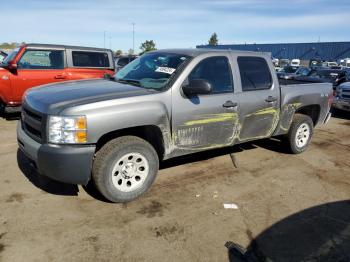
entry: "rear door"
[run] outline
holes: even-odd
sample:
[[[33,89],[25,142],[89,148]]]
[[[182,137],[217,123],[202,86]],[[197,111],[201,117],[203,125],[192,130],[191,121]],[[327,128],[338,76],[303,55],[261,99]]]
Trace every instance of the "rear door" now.
[[[272,63],[270,66],[265,57],[251,56],[237,56],[236,59],[238,67],[241,84],[241,92],[239,95],[239,101],[240,127],[239,142],[268,137],[272,135],[279,121],[280,95],[280,90],[276,80],[271,73]]]
[[[67,79],[67,76],[65,68],[65,53],[64,49],[27,49],[23,54],[17,63],[17,69],[15,73],[11,75],[11,84],[14,89],[14,101],[21,101],[24,92],[29,88],[30,88],[49,83],[63,81]]]
[[[172,113],[172,122],[173,142],[176,148],[176,154],[181,154],[213,148],[232,145],[237,128],[237,114],[235,104],[233,77],[230,56],[221,54],[202,58],[196,57],[183,74],[184,80],[181,79],[179,90],[173,91]],[[183,94],[181,87],[188,84],[190,80],[203,79],[211,83],[213,90],[211,94],[188,97]]]
[[[68,74],[70,80],[75,80],[91,78],[102,78],[106,75],[114,75],[114,63],[111,56],[107,51],[103,52],[84,50],[67,50],[67,57],[69,70]]]

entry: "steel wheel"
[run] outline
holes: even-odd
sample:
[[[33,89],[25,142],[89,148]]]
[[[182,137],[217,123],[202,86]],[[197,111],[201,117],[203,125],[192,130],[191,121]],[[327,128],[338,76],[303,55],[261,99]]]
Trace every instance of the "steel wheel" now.
[[[112,181],[114,186],[119,190],[123,192],[130,192],[135,190],[141,187],[149,173],[149,164],[146,158],[142,154],[133,152],[133,153],[126,154],[117,160],[112,170]]]
[[[305,146],[308,142],[310,137],[311,131],[311,130],[308,124],[306,123],[304,123],[297,129],[295,138],[295,142],[297,146],[297,147],[301,148]]]

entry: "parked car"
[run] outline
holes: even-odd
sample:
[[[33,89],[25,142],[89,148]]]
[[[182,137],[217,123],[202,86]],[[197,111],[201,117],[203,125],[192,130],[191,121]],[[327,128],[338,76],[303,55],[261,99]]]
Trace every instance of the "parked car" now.
[[[298,154],[306,150],[312,136],[314,127],[327,122],[330,117],[329,111],[332,101],[332,84],[308,84],[280,86],[269,54],[251,52],[195,49],[153,51],[145,54],[135,60],[118,72],[113,80],[94,80],[56,84],[33,89],[26,92],[22,109],[22,119],[18,122],[17,133],[19,147],[29,158],[40,173],[59,181],[75,184],[86,184],[91,179],[102,194],[112,202],[124,202],[132,200],[145,193],[155,179],[158,169],[160,160],[211,149],[224,147],[264,138],[284,135],[292,153]]]
[[[332,83],[334,89],[336,88],[335,87],[341,84],[350,80],[350,70],[346,69],[340,69],[319,68],[315,69],[312,69],[309,73],[308,75],[297,75],[292,78],[291,79],[295,81],[307,83]]]
[[[120,56],[115,58],[115,64],[116,72],[118,71],[128,64],[132,61],[136,59],[138,57],[134,55],[129,55],[127,56]]]
[[[286,66],[290,65],[290,60],[288,59],[279,59],[279,66],[283,68]]]
[[[7,57],[7,53],[3,51],[0,50],[0,62],[1,64],[3,60]]]
[[[285,70],[278,72],[277,73],[278,78],[283,79],[291,79],[295,77],[295,76],[302,75],[304,76],[308,75],[311,70],[310,68],[304,67],[298,67],[297,69],[295,68],[297,67],[291,67],[293,69],[287,71],[291,72],[289,73],[285,72]],[[295,71],[293,70],[295,69],[297,70]],[[290,66],[288,67],[290,68]]]
[[[291,66],[295,66],[296,67],[300,66],[301,61],[299,60],[301,59],[292,59],[291,63],[290,64]]]
[[[346,68],[350,68],[350,58],[343,58],[345,59],[341,59],[339,65]]]
[[[337,109],[348,111],[350,111],[350,82],[345,82],[347,83],[343,83],[336,87],[336,91],[334,99],[332,106]]]
[[[322,66],[325,67],[330,67],[328,68],[334,67],[338,67],[338,66],[337,62],[332,62],[326,61],[322,63]]]
[[[7,70],[0,70],[0,108],[6,112],[14,112],[19,111],[23,95],[26,90],[33,87],[49,83],[91,78],[102,78],[106,75],[114,75],[114,64],[111,50],[95,48],[58,45],[36,44],[27,44],[12,50],[0,66]]]

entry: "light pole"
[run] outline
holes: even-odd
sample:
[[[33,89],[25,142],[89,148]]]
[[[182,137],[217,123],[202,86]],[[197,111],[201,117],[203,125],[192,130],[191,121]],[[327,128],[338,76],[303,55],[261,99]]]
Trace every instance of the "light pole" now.
[[[133,37],[133,45],[132,52],[134,55],[135,47],[135,40],[134,42],[135,31],[134,30],[135,24],[136,23],[132,22]]]
[[[106,31],[104,31],[104,47],[105,49],[106,39]]]

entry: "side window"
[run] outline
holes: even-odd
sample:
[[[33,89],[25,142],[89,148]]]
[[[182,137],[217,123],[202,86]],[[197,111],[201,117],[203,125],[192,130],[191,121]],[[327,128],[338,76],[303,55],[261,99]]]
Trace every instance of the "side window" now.
[[[196,79],[202,79],[206,80],[211,83],[213,89],[213,93],[233,92],[233,83],[231,69],[227,57],[211,57],[205,59],[198,63],[198,64],[192,71],[188,77],[188,81]]]
[[[18,68],[21,69],[63,69],[64,67],[64,52],[60,50],[27,50],[22,56],[19,61],[18,64]]]
[[[77,51],[72,51],[72,54],[73,66],[78,67],[102,67],[100,68],[108,67],[110,66],[109,62],[108,55],[107,53],[99,52],[78,51]]]
[[[270,89],[272,85],[272,79],[270,71],[266,60],[260,57],[239,57],[237,59],[240,72],[242,87],[242,91],[248,91],[257,90]]]
[[[129,63],[129,58],[127,57],[121,57],[123,58],[119,58],[117,64],[119,66],[123,67]]]

